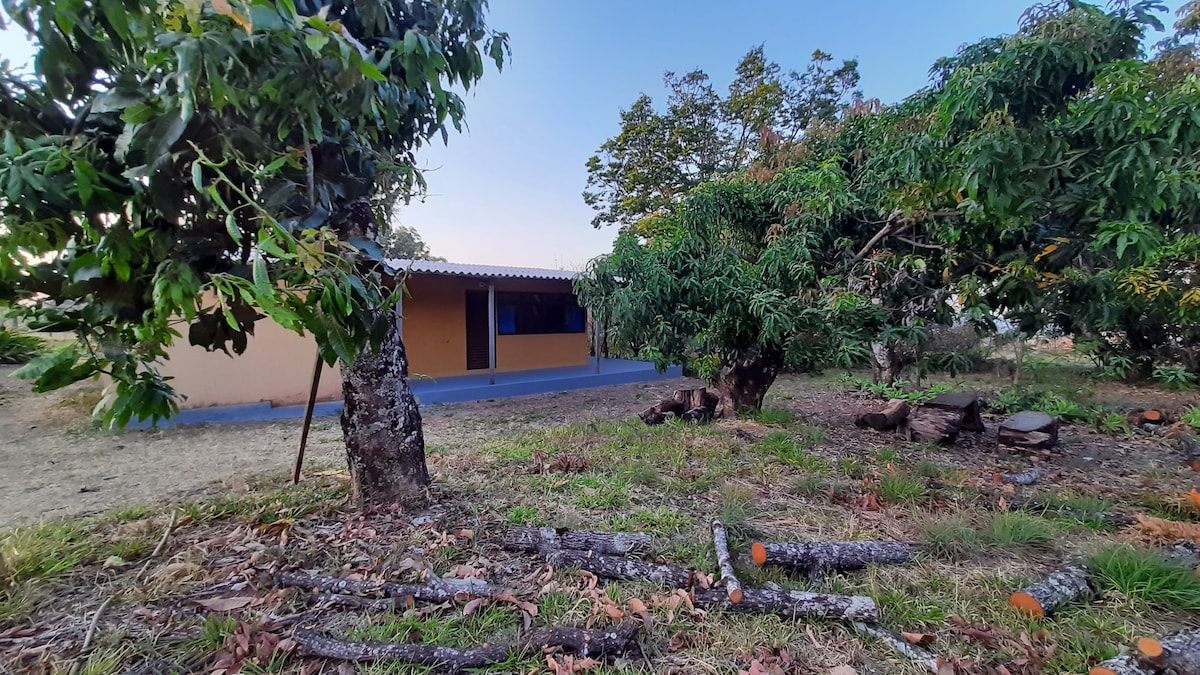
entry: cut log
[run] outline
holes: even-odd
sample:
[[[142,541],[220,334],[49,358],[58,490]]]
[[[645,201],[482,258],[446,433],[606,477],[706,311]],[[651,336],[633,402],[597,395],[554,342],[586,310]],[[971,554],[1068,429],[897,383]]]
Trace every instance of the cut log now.
[[[877,431],[889,431],[898,428],[907,420],[910,410],[908,402],[902,399],[891,399],[886,406],[879,410],[859,415],[856,419],[855,424],[860,427],[869,427]]]
[[[693,604],[697,607],[707,609],[719,609],[741,613],[767,613],[786,618],[834,619],[849,622],[858,621],[870,623],[878,622],[881,613],[872,598],[861,596],[851,596],[756,588],[743,588],[742,600],[732,603],[725,589],[707,589],[694,591]]]
[[[1066,603],[1079,598],[1088,598],[1095,594],[1089,583],[1087,569],[1079,563],[1069,563],[1039,581],[1011,594],[1008,603],[1027,615],[1035,617],[1049,616]]]
[[[1057,443],[1058,435],[1058,419],[1042,412],[1034,411],[1022,411],[1005,420],[998,428],[997,440],[1000,445],[1029,449],[1050,449]]]
[[[896,564],[908,562],[915,554],[912,546],[904,542],[884,541],[849,541],[845,542],[831,542],[753,543],[751,549],[752,557],[758,565],[775,564],[805,570],[812,577],[817,577],[827,570],[847,571],[860,569],[871,563]]]
[[[406,584],[338,579],[333,577],[296,572],[281,572],[275,576],[276,585],[283,587],[295,587],[330,593],[352,593],[362,595],[380,595],[393,598],[438,603],[475,597],[488,597],[509,591],[475,579],[453,580],[442,579],[427,571],[422,584]]]
[[[1183,455],[1184,463],[1194,471],[1200,472],[1200,442],[1198,442],[1194,435],[1185,431],[1178,434],[1174,439],[1175,446]]]
[[[1187,630],[1160,639],[1150,638],[1141,638],[1132,652],[1101,663],[1090,670],[1088,675],[1188,675],[1200,673],[1200,630]]]
[[[1008,484],[1027,486],[1036,483],[1040,477],[1040,471],[1036,468],[1031,468],[1024,471],[1016,473],[1001,473],[997,474],[1000,482]]]
[[[932,442],[944,445],[950,445],[954,443],[960,431],[963,418],[961,411],[950,410],[921,407],[911,412],[907,425],[907,438],[912,441],[919,441]]]
[[[601,554],[612,555],[642,555],[649,553],[652,541],[650,536],[643,533],[622,533],[543,527],[510,527],[506,533],[503,547],[508,550],[533,553],[545,548],[557,549],[588,550]]]
[[[965,392],[945,392],[924,403],[923,407],[928,408],[959,412],[963,415],[960,427],[963,430],[982,433],[986,430],[981,416],[983,403],[977,394]]]
[[[741,584],[734,571],[729,552],[726,532],[722,523],[718,520],[714,520],[711,525],[714,541],[714,545],[721,577],[720,582],[726,590],[730,601],[735,604],[741,601],[743,597],[743,592]]]
[[[476,648],[459,649],[420,644],[354,642],[332,638],[310,630],[297,630],[293,637],[305,655],[359,662],[386,659],[443,669],[452,672],[475,668],[482,668],[508,659],[511,654],[555,648],[585,657],[592,657],[623,654],[636,644],[636,637],[639,627],[635,621],[624,621],[612,627],[601,629],[584,629],[565,627],[536,630],[522,637],[515,646],[500,645]]]
[[[651,581],[666,586],[678,588],[686,588],[690,586],[692,574],[688,569],[679,566],[650,563],[635,559],[564,549],[543,549],[540,554],[546,562],[557,567],[574,567],[605,578],[615,579]]]

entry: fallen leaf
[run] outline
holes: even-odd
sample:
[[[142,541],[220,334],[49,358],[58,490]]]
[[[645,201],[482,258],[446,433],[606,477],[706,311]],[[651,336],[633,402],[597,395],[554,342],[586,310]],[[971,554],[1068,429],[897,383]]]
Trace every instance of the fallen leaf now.
[[[476,610],[486,602],[486,598],[477,598],[466,603],[463,608],[463,616],[468,616],[475,612]]]
[[[832,668],[828,671],[828,675],[857,675],[857,671],[849,665],[843,665]]]
[[[906,641],[912,644],[920,646],[925,646],[933,642],[934,636],[930,634],[903,632],[901,634]]]
[[[470,529],[463,528],[458,530],[454,533],[456,537],[467,539],[473,539],[475,535],[474,531]]]
[[[1170,541],[1181,539],[1189,539],[1200,542],[1200,523],[1192,523],[1176,521],[1140,514],[1136,514],[1137,523],[1135,526],[1140,533],[1147,538]]]
[[[519,600],[506,591],[492,595],[492,599],[499,601],[511,603],[527,613],[531,616],[537,616],[538,612],[538,608],[536,604],[531,603]]]
[[[108,569],[106,568],[120,567],[129,564],[124,559],[116,555],[112,555],[107,558],[103,564],[103,568]]]
[[[224,598],[213,598],[193,601],[197,604],[211,611],[220,612],[224,612],[245,607],[251,604],[256,598],[252,596],[233,596]]]
[[[631,598],[627,603],[629,607],[642,621],[647,630],[652,629],[653,621],[649,609],[645,603],[638,598]]]
[[[1194,486],[1190,491],[1187,496],[1196,507],[1200,508],[1200,494]]]
[[[1007,502],[1004,497],[999,497],[998,503],[1000,510],[1004,511],[1008,511],[1008,506]]]

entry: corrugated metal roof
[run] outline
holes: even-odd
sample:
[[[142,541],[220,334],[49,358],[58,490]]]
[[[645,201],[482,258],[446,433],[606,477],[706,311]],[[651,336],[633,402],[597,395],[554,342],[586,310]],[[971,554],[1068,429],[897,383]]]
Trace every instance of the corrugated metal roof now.
[[[406,270],[415,273],[487,278],[517,278],[563,280],[573,280],[578,276],[577,272],[563,270],[455,263],[399,259],[389,259],[384,263],[395,271]]]

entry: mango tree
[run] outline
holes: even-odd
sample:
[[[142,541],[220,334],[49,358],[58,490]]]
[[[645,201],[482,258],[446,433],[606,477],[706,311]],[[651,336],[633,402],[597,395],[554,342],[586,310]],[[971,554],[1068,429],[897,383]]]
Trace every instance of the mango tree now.
[[[342,420],[355,494],[359,500],[413,499],[428,482],[419,413],[405,381],[407,360],[393,320],[394,283],[381,266],[375,238],[394,201],[425,185],[412,157],[418,147],[460,125],[465,105],[451,87],[467,88],[483,74],[485,56],[502,65],[507,38],[485,27],[485,0],[362,0],[326,3],[313,0],[216,0],[174,3],[95,1],[8,0],[4,9],[39,45],[32,77],[5,70],[0,77],[0,297],[35,328],[75,332],[77,343],[30,363],[22,372],[42,392],[102,374],[112,382],[96,412],[118,428],[136,418],[156,422],[177,412],[177,395],[154,367],[185,329],[190,343],[237,354],[245,350],[256,321],[265,318],[314,337],[325,362],[342,361],[346,407]]]

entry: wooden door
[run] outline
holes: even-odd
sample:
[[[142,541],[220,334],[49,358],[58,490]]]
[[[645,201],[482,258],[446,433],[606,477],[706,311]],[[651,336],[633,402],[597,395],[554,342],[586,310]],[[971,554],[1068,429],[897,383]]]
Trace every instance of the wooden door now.
[[[488,293],[484,291],[466,291],[466,366],[467,370],[487,369],[490,365],[488,306]]]

